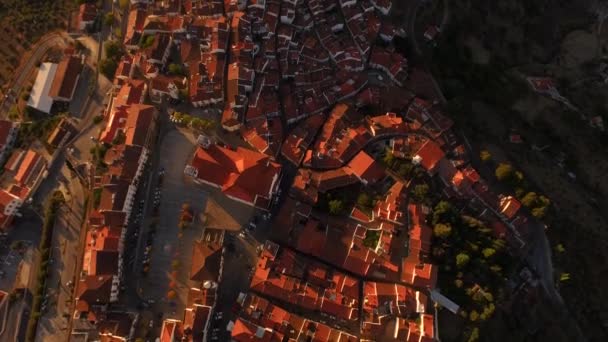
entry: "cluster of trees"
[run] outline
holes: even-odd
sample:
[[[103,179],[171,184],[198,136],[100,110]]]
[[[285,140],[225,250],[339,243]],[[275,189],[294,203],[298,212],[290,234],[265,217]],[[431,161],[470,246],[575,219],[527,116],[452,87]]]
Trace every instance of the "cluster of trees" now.
[[[331,191],[324,193],[320,193],[318,201],[316,207],[322,211],[327,212],[331,215],[341,215],[346,213],[347,208],[352,207],[352,202],[354,199],[348,197],[348,194],[342,188],[338,191]]]
[[[173,112],[173,118],[179,122],[184,125],[200,131],[214,129],[216,126],[216,122],[212,120],[204,119],[192,116],[188,114],[180,112]]]
[[[47,116],[40,119],[36,119],[26,123],[22,123],[18,131],[15,146],[20,147],[28,145],[37,138],[42,141],[46,141],[47,137],[51,132],[57,125],[61,119],[62,115],[50,117]]]
[[[41,238],[39,246],[40,258],[39,268],[36,288],[34,292],[31,312],[27,326],[26,337],[26,341],[34,341],[39,318],[40,318],[42,302],[49,270],[48,269],[53,230],[57,213],[60,207],[65,201],[63,194],[59,191],[55,191],[51,196],[46,203],[44,214],[44,220],[41,233]]]
[[[376,201],[369,194],[365,192],[360,192],[357,198],[356,204],[357,208],[363,212],[368,214],[370,216],[375,206]]]
[[[411,163],[411,159],[404,159],[395,157],[393,153],[388,149],[386,149],[382,158],[382,163],[388,168],[400,176],[406,179],[419,178],[424,175],[424,170],[415,166],[415,165]]]
[[[113,79],[120,60],[125,53],[124,48],[121,43],[115,40],[111,40],[104,44],[105,58],[99,62],[99,71],[105,76],[109,79]]]
[[[434,239],[432,254],[435,263],[441,266],[439,282],[443,292],[450,298],[461,305],[464,317],[468,319],[470,329],[474,328],[477,323],[485,321],[493,315],[495,308],[495,293],[500,294],[507,273],[512,261],[506,250],[506,241],[495,237],[492,229],[476,218],[462,214],[447,201],[439,201],[428,218],[432,226]]]
[[[544,218],[546,215],[551,203],[548,198],[535,192],[531,192],[526,190],[529,186],[525,180],[522,172],[515,169],[511,164],[505,163],[500,163],[496,169],[495,174],[498,180],[507,184],[515,188],[516,197],[521,201],[521,203],[531,211],[532,215],[538,218]]]
[[[24,41],[31,42],[35,41],[41,36],[55,29],[64,27],[75,5],[73,1],[69,0],[39,0],[35,1],[27,0],[2,0],[0,10],[0,20],[5,27],[10,27],[15,32],[23,33],[23,36],[14,36],[16,41],[21,40],[20,44]]]
[[[99,169],[104,170],[107,166],[104,161],[105,155],[109,147],[102,143],[96,145],[91,148],[89,152],[91,153],[92,158],[95,163],[97,169]]]

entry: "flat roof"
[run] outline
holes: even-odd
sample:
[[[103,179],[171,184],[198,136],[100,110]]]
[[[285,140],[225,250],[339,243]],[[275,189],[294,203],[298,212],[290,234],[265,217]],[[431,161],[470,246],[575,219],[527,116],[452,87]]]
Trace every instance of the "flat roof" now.
[[[49,113],[53,103],[53,99],[48,95],[54,79],[57,68],[57,64],[48,62],[40,65],[38,73],[27,103],[27,105],[38,110],[48,114]]]

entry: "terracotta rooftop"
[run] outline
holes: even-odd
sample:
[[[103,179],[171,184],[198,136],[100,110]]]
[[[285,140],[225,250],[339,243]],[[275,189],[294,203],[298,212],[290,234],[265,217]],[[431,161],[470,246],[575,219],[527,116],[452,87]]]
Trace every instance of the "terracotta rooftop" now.
[[[440,160],[445,156],[445,152],[441,148],[435,141],[431,140],[427,140],[420,148],[416,153],[416,156],[419,156],[421,159],[420,164],[423,168],[429,172],[434,172],[436,169]]]
[[[377,182],[383,179],[385,175],[384,168],[370,156],[364,151],[360,151],[349,163],[348,166],[353,173],[355,175],[365,184],[372,184]]]
[[[49,96],[55,98],[59,97],[64,99],[71,100],[82,69],[82,59],[76,56],[67,56],[62,59],[58,65],[53,82],[49,91]]]
[[[36,152],[32,150],[28,150],[20,165],[14,178],[15,181],[20,184],[24,184],[28,183],[39,162],[43,160],[41,155]]]
[[[15,125],[12,121],[4,120],[0,120],[0,149],[1,149],[8,143],[9,139],[9,135],[11,131],[14,127]]]
[[[206,148],[198,147],[191,162],[191,166],[196,172],[196,177],[200,180],[218,187],[227,195],[252,205],[258,206],[260,200],[270,200],[277,184],[281,169],[281,165],[273,161],[267,156],[258,152],[238,147],[234,150],[214,144]]]
[[[190,275],[190,279],[199,282],[207,281],[207,280],[217,282],[219,276],[222,253],[223,231],[211,229],[206,229],[201,240],[194,242],[191,268]]]

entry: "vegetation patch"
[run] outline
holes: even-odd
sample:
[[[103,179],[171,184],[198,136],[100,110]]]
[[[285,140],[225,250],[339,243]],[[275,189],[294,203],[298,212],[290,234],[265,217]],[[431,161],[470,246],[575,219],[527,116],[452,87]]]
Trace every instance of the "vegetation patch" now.
[[[39,246],[40,258],[36,288],[33,295],[33,299],[31,311],[27,327],[26,336],[26,341],[35,341],[37,325],[41,314],[41,306],[49,270],[48,269],[53,230],[59,208],[65,203],[65,199],[63,195],[60,191],[55,191],[46,202],[43,224],[41,234],[41,238]]]
[[[429,222],[433,227],[434,239],[432,253],[433,262],[440,267],[438,286],[447,297],[459,304],[462,310],[460,315],[467,321],[463,340],[467,341],[479,334],[479,328],[481,324],[493,316],[498,302],[504,298],[503,289],[504,284],[515,262],[506,250],[506,241],[495,237],[492,229],[487,227],[485,223],[473,217],[461,214],[449,202],[441,201],[434,208]]]

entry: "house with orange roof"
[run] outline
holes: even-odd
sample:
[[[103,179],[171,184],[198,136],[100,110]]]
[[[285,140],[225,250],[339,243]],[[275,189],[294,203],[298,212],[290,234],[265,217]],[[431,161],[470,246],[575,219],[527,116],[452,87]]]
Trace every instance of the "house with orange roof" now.
[[[190,275],[190,279],[201,284],[206,281],[214,282],[218,283],[221,277],[222,253],[222,247],[224,236],[224,231],[207,228],[206,227],[200,240],[194,242]]]
[[[192,178],[197,182],[220,188],[227,197],[245,204],[266,210],[270,207],[271,201],[278,188],[281,171],[281,165],[271,160],[269,156],[261,153],[239,147],[234,150],[213,143],[204,147],[199,145],[190,163],[186,166],[184,173]]]
[[[0,230],[6,231],[10,226],[15,215],[19,215],[18,211],[24,201],[19,197],[3,189],[0,189]]]
[[[504,196],[500,198],[499,207],[499,212],[505,217],[509,220],[513,219],[519,211],[521,207],[521,202],[512,196]]]
[[[398,335],[407,335],[410,323],[414,323],[414,316],[418,319],[422,320],[426,312],[428,300],[427,296],[421,292],[404,286],[400,284],[369,281],[364,284],[363,320],[361,327],[361,337],[365,340],[374,340],[379,338],[389,341],[401,341],[405,339],[399,339]],[[401,332],[402,328],[406,331]]]
[[[76,304],[74,318],[83,318],[92,323],[97,322],[96,312],[101,311],[103,307],[110,303],[118,301],[118,280],[116,275],[102,275],[98,276],[92,275],[88,275],[81,278],[76,285]]]
[[[383,200],[377,201],[374,210],[374,215],[380,219],[388,221],[398,225],[404,225],[406,217],[405,207],[407,203],[407,185],[401,181],[397,181],[389,190]]]
[[[440,161],[445,157],[445,153],[438,143],[434,141],[429,139],[415,152],[415,156],[412,159],[414,163],[419,165],[423,167],[430,175],[434,175],[438,170]]]
[[[83,60],[79,56],[73,55],[69,55],[62,58],[57,67],[54,79],[49,90],[48,95],[55,101],[61,101],[68,102],[72,100],[83,66]]]
[[[365,185],[374,184],[382,180],[386,175],[384,168],[370,156],[364,151],[360,151],[348,164],[348,167],[357,178]]]
[[[25,154],[14,177],[14,181],[15,181],[17,185],[25,186],[32,188],[45,174],[47,163],[45,159],[38,153],[32,150],[28,150]]]
[[[370,117],[366,117],[366,122],[373,137],[377,137],[388,136],[398,134],[403,134],[408,132],[408,127],[400,116],[393,112],[388,112],[387,114]]]
[[[416,287],[433,289],[435,287],[437,280],[438,270],[436,266],[431,264],[421,262],[418,258],[412,257],[407,257],[402,264],[402,272],[401,281]]]
[[[302,124],[297,126],[288,136],[283,143],[281,150],[281,154],[289,161],[298,167],[303,159],[307,150],[313,142],[317,133],[323,124],[325,116],[320,114],[316,114],[306,119]]]
[[[284,341],[294,342],[308,340],[308,341],[323,342],[337,341],[338,342],[352,342],[357,341],[356,337],[344,331],[332,328],[327,325],[310,320],[295,314],[252,293],[246,295],[240,303],[239,317],[234,321],[229,322],[227,328],[231,333],[231,337],[232,341]]]
[[[184,336],[183,325],[181,321],[172,319],[167,319],[163,321],[163,324],[161,329],[161,333],[159,338],[161,342],[166,342],[181,341]]]

